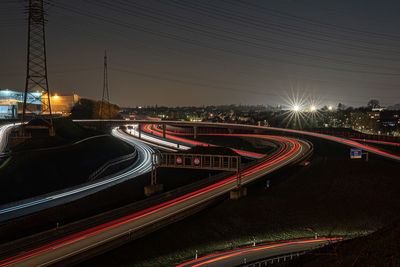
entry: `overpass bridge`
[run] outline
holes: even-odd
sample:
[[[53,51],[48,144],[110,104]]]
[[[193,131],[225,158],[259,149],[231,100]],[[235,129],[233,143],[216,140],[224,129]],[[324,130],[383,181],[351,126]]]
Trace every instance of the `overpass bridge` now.
[[[259,132],[260,131],[272,131],[291,135],[304,136],[309,136],[319,138],[338,143],[354,148],[358,148],[371,153],[400,162],[400,156],[386,152],[376,148],[348,139],[320,133],[298,130],[272,127],[249,125],[241,124],[225,123],[203,122],[177,121],[140,120],[130,121],[132,120],[74,120],[76,123],[85,127],[97,128],[106,127],[115,127],[130,124],[138,124],[139,138],[142,131],[142,127],[147,124],[155,124],[161,126],[163,137],[166,138],[166,133],[167,125],[171,125],[181,127],[193,127],[193,133],[195,140],[198,136],[199,132],[199,128],[226,128],[230,133],[235,130]]]

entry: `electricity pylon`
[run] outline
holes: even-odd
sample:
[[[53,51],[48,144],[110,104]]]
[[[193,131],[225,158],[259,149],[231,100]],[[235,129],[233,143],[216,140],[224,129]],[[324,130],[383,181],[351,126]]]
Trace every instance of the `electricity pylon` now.
[[[100,105],[99,117],[100,119],[104,119],[103,117],[107,118],[111,118],[111,109],[109,99],[108,80],[107,61],[107,55],[105,50],[104,59],[104,64],[103,83],[103,88],[102,99]]]
[[[29,0],[28,15],[28,32],[27,55],[27,59],[26,80],[25,87],[23,108],[19,133],[20,136],[25,136],[25,128],[48,128],[50,137],[55,135],[55,134],[50,102],[50,94],[47,76],[46,50],[45,33],[45,15],[43,3],[43,0]],[[42,126],[25,126],[25,117],[27,112],[32,113],[35,117],[40,119],[46,123]],[[39,103],[41,106],[40,110],[36,109]]]

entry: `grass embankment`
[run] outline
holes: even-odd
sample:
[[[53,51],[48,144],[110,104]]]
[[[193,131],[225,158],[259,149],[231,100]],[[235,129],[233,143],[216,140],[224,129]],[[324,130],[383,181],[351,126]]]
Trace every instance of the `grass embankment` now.
[[[83,264],[87,265],[162,266],[171,266],[194,257],[195,251],[199,250],[199,256],[220,250],[225,250],[249,244],[255,236],[256,242],[261,242],[313,236],[312,232],[305,228],[311,228],[321,235],[362,235],[376,230],[388,224],[392,218],[397,218],[400,207],[400,181],[398,177],[400,164],[371,155],[369,162],[349,159],[349,147],[332,142],[311,138],[314,144],[315,152],[309,166],[285,168],[248,186],[248,196],[238,201],[226,200],[219,204],[182,221],[169,226],[152,234]],[[271,187],[265,190],[265,178],[271,179]]]
[[[9,158],[2,165],[0,169],[0,204],[8,203],[76,185],[87,181],[90,174],[109,160],[119,156],[131,153],[135,150],[132,147],[116,138],[109,136],[104,136],[87,140],[78,144],[73,143],[84,138],[90,137],[101,133],[96,132],[92,130],[87,130],[76,125],[71,120],[62,118],[54,120],[56,131],[56,137],[49,137],[47,131],[32,131],[32,138],[14,148]]]
[[[74,123],[68,118],[57,118],[53,119],[55,131],[55,136],[49,136],[48,130],[44,129],[26,130],[28,134],[33,137],[26,140],[26,141],[12,148],[12,151],[16,152],[19,151],[23,151],[35,149],[40,149],[65,145],[93,136],[102,134],[102,132],[90,129],[84,128]],[[38,119],[36,119],[29,122],[29,124],[34,125],[45,125],[44,122]],[[14,131],[18,131],[15,128]]]
[[[281,265],[284,266],[305,266],[309,267],[330,266],[394,266],[400,266],[400,245],[399,241],[400,237],[400,222],[396,220],[396,222],[387,226],[382,229],[367,236],[365,236],[335,244],[313,251],[291,262]]]

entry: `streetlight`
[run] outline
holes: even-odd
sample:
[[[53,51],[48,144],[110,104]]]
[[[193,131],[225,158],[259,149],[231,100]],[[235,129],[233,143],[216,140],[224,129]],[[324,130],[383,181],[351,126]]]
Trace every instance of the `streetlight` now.
[[[333,107],[332,106],[328,106],[328,110],[331,111],[333,110]]]
[[[294,110],[292,111],[298,112],[300,110],[300,106],[296,105],[294,105],[292,109]]]
[[[315,110],[316,112],[316,107],[314,105],[310,107],[310,111],[314,112]]]

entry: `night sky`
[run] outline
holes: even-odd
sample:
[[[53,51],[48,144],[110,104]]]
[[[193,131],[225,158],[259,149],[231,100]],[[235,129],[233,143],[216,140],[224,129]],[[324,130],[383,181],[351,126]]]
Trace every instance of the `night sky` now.
[[[365,105],[369,99],[376,98],[384,105],[400,104],[400,0],[338,0],[332,1],[310,0],[275,0],[255,1],[233,0],[192,1],[186,0],[112,0],[47,0],[48,23],[46,30],[50,90],[60,94],[69,94],[74,91],[84,97],[99,99],[102,93],[103,55],[106,48],[109,56],[109,79],[110,101],[122,106],[155,105],[181,106],[187,105],[234,104],[284,104],[288,96],[299,95],[316,99],[319,105],[336,105],[340,102],[355,106]],[[25,0],[0,0],[0,89],[23,90],[25,81],[27,21],[24,11]]]

